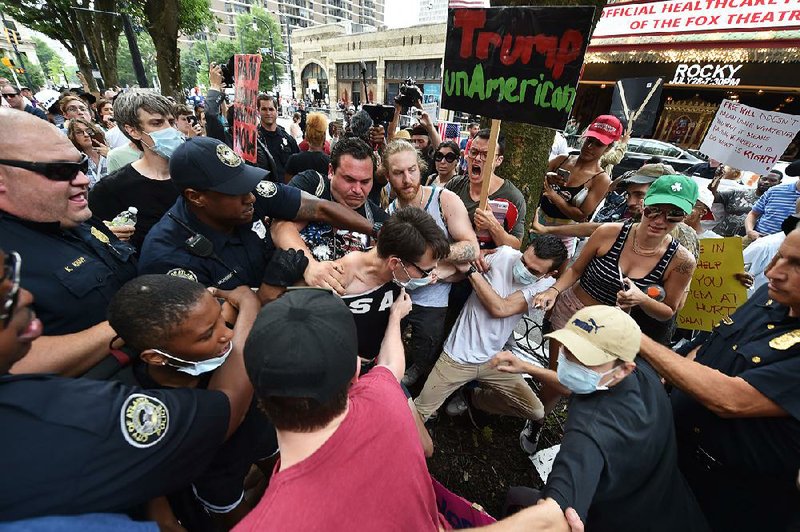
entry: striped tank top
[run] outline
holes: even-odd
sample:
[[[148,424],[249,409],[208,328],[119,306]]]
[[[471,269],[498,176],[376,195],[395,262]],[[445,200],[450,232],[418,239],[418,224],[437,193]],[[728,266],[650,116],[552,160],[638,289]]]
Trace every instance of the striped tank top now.
[[[580,278],[580,285],[589,295],[602,304],[612,306],[616,304],[617,291],[621,290],[619,261],[622,250],[633,225],[632,220],[624,224],[613,245],[605,255],[594,257],[588,264]],[[668,265],[678,248],[679,243],[673,238],[666,250],[653,269],[645,276],[639,279],[629,278],[644,292],[649,285],[658,285],[663,286],[663,278]],[[621,274],[626,277],[625,271]]]

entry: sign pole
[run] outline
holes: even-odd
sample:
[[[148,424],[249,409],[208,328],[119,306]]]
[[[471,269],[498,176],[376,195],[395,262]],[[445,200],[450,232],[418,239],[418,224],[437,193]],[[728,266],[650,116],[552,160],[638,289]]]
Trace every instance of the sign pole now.
[[[482,171],[482,186],[479,204],[479,208],[483,211],[487,207],[490,184],[493,171],[493,162],[495,158],[501,120],[496,119],[492,119],[491,123],[487,156]]]

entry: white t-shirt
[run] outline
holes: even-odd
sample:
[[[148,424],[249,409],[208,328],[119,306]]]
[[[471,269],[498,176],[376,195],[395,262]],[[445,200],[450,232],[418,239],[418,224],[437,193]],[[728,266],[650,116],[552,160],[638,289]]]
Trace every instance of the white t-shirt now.
[[[471,364],[480,364],[485,363],[501,351],[523,313],[515,314],[505,318],[493,318],[483,306],[474,292],[468,299],[444,345],[444,350],[450,358],[460,363]],[[557,281],[551,277],[546,277],[530,285],[523,285],[514,280],[512,271],[515,262],[519,260],[523,253],[508,246],[502,246],[493,254],[486,256],[486,262],[491,266],[485,277],[499,296],[505,298],[517,291],[521,291],[531,310],[533,297],[553,285]]]
[[[130,141],[121,130],[118,126],[110,129],[105,133],[105,137],[107,142],[107,146],[111,149],[127,145]]]

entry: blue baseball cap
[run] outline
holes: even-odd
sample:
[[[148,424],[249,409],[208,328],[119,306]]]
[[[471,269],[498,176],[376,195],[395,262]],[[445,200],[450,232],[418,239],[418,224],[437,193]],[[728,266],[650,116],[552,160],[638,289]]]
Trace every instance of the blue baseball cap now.
[[[191,188],[200,191],[209,190],[229,195],[240,195],[252,192],[261,181],[267,177],[268,171],[248,164],[228,146],[219,140],[207,137],[191,137],[175,150],[169,161],[170,177],[180,191]]]

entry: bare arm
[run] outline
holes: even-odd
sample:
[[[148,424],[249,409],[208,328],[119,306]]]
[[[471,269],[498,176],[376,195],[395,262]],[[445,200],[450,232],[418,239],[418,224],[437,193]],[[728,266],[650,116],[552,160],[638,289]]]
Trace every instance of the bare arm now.
[[[484,527],[472,528],[464,530],[478,530],[488,532],[528,532],[532,531],[541,532],[560,531],[567,532],[571,530],[577,532],[582,531],[583,527],[578,518],[576,527],[574,518],[569,521],[555,500],[548,498],[541,501],[536,505],[527,508],[500,521]]]
[[[465,206],[456,194],[448,190],[444,190],[441,194],[441,202],[444,216],[450,236],[454,241],[450,248],[450,253],[446,260],[452,263],[467,263],[476,259],[479,252],[479,245]]]
[[[261,307],[259,300],[249,287],[242,286],[230,292],[212,288],[212,294],[216,297],[223,297],[238,310],[238,315],[234,326],[232,339],[233,349],[223,365],[215,371],[209,383],[208,389],[221,391],[228,397],[230,404],[230,412],[229,423],[226,435],[226,439],[231,436],[241,423],[251,404],[253,395],[253,389],[245,369],[243,358],[243,351],[246,340]]]
[[[387,142],[392,140],[396,132],[402,110],[402,106],[396,103],[394,105],[395,111],[392,119],[388,125],[387,138]]]
[[[528,303],[520,290],[516,291],[504,298],[497,294],[488,281],[480,273],[474,273],[467,276],[482,305],[493,318],[503,318],[522,313],[528,310]]]
[[[562,385],[558,379],[556,371],[534,365],[519,358],[510,351],[501,351],[490,361],[490,365],[499,371],[507,373],[527,374],[541,383],[550,385],[562,395],[570,395],[571,391]]]
[[[425,426],[424,421],[415,406],[413,399],[409,398],[408,403],[412,415],[414,419],[415,425],[422,444],[423,450],[426,457],[432,457],[434,450],[434,445],[430,434]]]
[[[405,289],[401,289],[401,291],[393,305],[390,311],[389,322],[386,329],[379,353],[376,360],[377,365],[388,367],[400,382],[405,372],[405,354],[401,334],[401,320],[411,311],[411,300]]]
[[[743,379],[726,375],[717,370],[681,356],[642,334],[640,353],[667,381],[691,396],[716,415],[723,418],[764,417],[784,417],[789,416],[786,411]]]
[[[607,174],[603,173],[594,178],[587,196],[579,208],[569,203],[560,195],[556,192],[545,182],[545,193],[552,203],[565,215],[575,221],[581,222],[587,219],[595,209],[606,193],[610,184],[610,179]]]
[[[746,217],[744,222],[745,227],[746,235],[752,239],[756,239],[762,235],[755,231],[755,225],[762,214],[751,210]]]
[[[54,373],[70,377],[78,376],[86,372],[109,354],[109,344],[116,334],[106,320],[90,328],[76,333],[57,336],[41,336],[33,342],[30,352],[12,367],[10,372],[14,374],[35,373]]]
[[[537,207],[537,211],[532,220],[531,227],[531,231],[538,234],[552,234],[558,236],[590,237],[596,229],[603,224],[595,222],[585,222],[573,224],[563,225],[544,226],[538,222],[539,209]]]
[[[372,223],[360,215],[354,210],[335,202],[320,199],[306,192],[301,191],[301,203],[295,219],[299,221],[320,221],[328,223],[334,227],[358,232],[372,236],[373,230]]]

